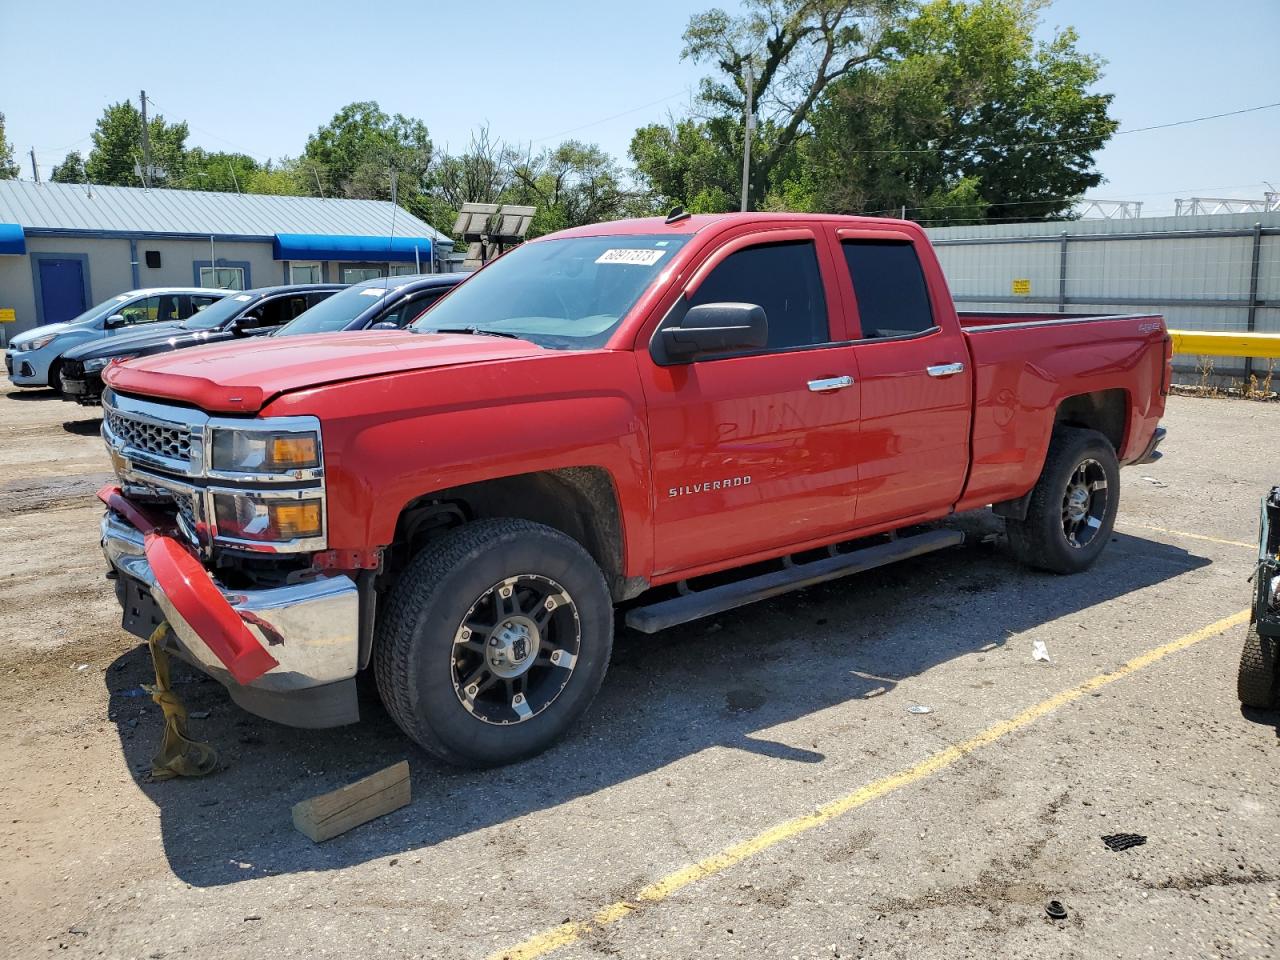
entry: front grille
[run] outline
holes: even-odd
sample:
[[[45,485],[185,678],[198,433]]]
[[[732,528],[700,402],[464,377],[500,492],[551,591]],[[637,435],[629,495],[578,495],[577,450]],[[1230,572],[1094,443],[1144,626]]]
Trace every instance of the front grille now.
[[[186,428],[160,426],[145,420],[136,419],[113,409],[105,409],[104,414],[109,431],[123,442],[127,448],[174,460],[187,461],[190,457],[190,434]]]
[[[83,362],[74,360],[64,360],[60,369],[61,375],[68,380],[80,380],[84,379],[84,366]]]
[[[196,524],[194,512],[194,500],[193,495],[175,492],[174,499],[177,509],[178,515],[185,525],[185,531],[190,535],[194,535],[196,528]]]

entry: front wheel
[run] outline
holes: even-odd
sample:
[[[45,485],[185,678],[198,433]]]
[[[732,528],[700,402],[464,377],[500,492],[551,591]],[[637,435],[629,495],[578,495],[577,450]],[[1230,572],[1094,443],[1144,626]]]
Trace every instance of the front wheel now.
[[[379,621],[374,652],[376,684],[389,713],[406,734],[439,759],[465,766],[495,766],[520,760],[547,749],[584,713],[603,681],[611,651],[613,632],[612,603],[601,572],[589,554],[575,541],[550,527],[523,520],[482,520],[460,527],[425,547],[402,573]]]
[[[1103,435],[1093,430],[1061,426],[1055,428],[1040,477],[1031,495],[1025,520],[1006,520],[1006,529],[1013,553],[1025,564],[1063,574],[1082,572],[1095,562],[1109,540],[1117,512],[1119,496],[1119,468],[1115,450]]]
[[[1256,622],[1249,625],[1239,665],[1237,683],[1238,697],[1243,705],[1260,709],[1272,710],[1280,707],[1280,642],[1276,638],[1260,636]]]

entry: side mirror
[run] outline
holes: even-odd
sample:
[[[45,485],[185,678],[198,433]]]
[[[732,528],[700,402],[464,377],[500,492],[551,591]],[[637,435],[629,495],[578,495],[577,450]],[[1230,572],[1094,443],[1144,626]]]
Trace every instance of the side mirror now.
[[[763,348],[768,344],[768,324],[764,308],[754,304],[730,302],[696,305],[687,311],[678,325],[665,327],[660,333],[662,344],[669,358],[688,361],[700,354],[720,353]]]
[[[394,321],[382,321],[372,325],[369,329],[374,330],[397,330],[401,329],[400,325]]]
[[[227,325],[226,330],[234,336],[240,336],[245,334],[248,328],[244,322],[244,318],[235,318]]]
[[[120,314],[114,314],[107,317],[104,324],[104,329],[114,329],[129,324],[124,315]]]

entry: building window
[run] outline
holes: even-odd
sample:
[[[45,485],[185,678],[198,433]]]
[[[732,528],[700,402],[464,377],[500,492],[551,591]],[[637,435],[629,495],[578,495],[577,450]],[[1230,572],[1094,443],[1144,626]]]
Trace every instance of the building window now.
[[[199,269],[200,287],[211,287],[220,289],[239,290],[245,289],[243,268],[237,267],[203,267]]]
[[[384,275],[382,267],[374,266],[343,266],[340,270],[341,282],[346,284],[357,283],[362,281],[380,278]]]
[[[418,272],[414,265],[405,263],[407,264],[395,264],[391,265],[390,272],[390,276],[398,276],[413,275]]]
[[[322,283],[322,265],[318,262],[292,262],[290,266],[290,282],[295,284]]]

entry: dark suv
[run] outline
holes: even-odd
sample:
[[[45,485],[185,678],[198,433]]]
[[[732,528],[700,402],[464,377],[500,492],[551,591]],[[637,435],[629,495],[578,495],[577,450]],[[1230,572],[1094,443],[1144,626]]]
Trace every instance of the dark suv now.
[[[470,274],[436,274],[399,276],[367,280],[350,286],[334,297],[289,323],[277,332],[277,336],[322,333],[367,329],[376,326],[383,329],[402,328],[423,314]]]
[[[258,336],[275,332],[306,311],[344,288],[339,284],[309,284],[269,287],[231,293],[177,325],[112,337],[71,349],[64,356],[60,371],[63,398],[88,405],[99,403],[103,387],[101,372],[109,362],[225,341],[233,338]]]

